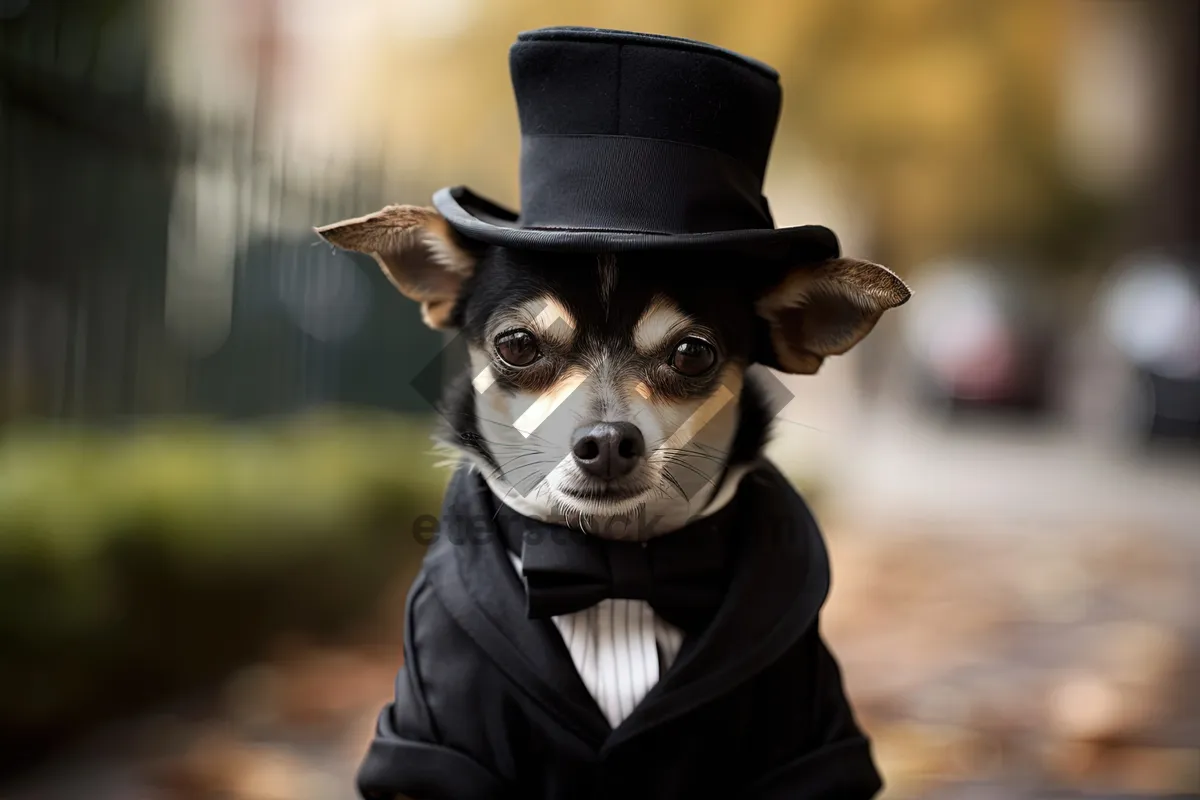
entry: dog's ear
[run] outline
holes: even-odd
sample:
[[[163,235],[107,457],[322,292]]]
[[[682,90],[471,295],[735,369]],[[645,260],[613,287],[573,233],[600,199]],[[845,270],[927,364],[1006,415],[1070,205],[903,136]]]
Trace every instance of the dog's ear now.
[[[445,219],[434,209],[408,205],[390,205],[372,214],[315,228],[322,238],[339,248],[369,254],[376,260],[390,281],[404,296],[421,303],[423,320],[431,329],[453,328],[452,313],[464,283],[473,274],[478,258],[456,236]]]
[[[764,323],[767,340],[760,349],[759,360],[769,366],[791,374],[815,374],[827,356],[844,354],[865,337],[874,327],[885,311],[904,304],[912,294],[902,280],[886,268],[870,262],[845,258],[837,258],[789,270],[782,279],[760,296],[757,303],[757,313]]]

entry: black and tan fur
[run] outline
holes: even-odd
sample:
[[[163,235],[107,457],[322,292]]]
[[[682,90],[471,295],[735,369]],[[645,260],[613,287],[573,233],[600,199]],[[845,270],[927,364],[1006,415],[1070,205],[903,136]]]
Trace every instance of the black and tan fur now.
[[[739,474],[757,459],[764,444],[771,415],[752,378],[751,367],[762,364],[792,374],[815,374],[827,357],[845,353],[869,333],[884,312],[909,300],[909,289],[893,273],[873,263],[844,258],[813,264],[759,264],[721,252],[586,254],[519,251],[473,245],[458,238],[435,210],[412,206],[389,206],[374,214],[318,228],[318,233],[335,246],[372,255],[402,294],[421,304],[423,318],[430,328],[461,331],[469,346],[472,370],[454,383],[446,398],[452,443],[484,472],[495,493],[519,512],[540,518],[565,517],[569,524],[606,536],[613,519],[622,518],[621,536],[630,533],[630,519],[655,519],[654,529],[633,530],[634,536],[652,536],[678,528],[735,488]],[[580,430],[599,422],[633,424],[644,438],[645,451],[629,474],[602,481],[581,472],[571,454]],[[496,349],[516,335],[525,346],[534,341],[538,356],[528,365],[510,366]],[[680,374],[675,350],[686,340],[686,352],[713,364],[699,374]]]

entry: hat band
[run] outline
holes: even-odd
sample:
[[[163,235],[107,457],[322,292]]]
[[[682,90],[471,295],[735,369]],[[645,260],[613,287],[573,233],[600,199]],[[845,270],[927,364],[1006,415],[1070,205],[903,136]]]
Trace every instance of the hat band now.
[[[528,135],[523,137],[520,166],[521,228],[602,230],[682,235],[746,229],[773,229],[774,224],[761,190],[761,179],[739,162],[719,151],[670,141],[633,137],[597,135]]]

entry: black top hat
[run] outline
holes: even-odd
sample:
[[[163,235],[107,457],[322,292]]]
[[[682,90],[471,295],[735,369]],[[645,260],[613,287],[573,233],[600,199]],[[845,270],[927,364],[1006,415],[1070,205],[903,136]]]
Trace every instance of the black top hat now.
[[[520,171],[521,211],[518,215],[459,186],[437,191],[433,203],[460,235],[480,242],[526,249],[593,252],[662,249],[721,249],[770,258],[816,260],[838,256],[838,240],[828,228],[812,225],[777,230],[761,188],[780,112],[781,94],[777,71],[762,63],[716,46],[681,38],[579,27],[553,27],[520,34],[510,51],[510,66],[522,136]]]

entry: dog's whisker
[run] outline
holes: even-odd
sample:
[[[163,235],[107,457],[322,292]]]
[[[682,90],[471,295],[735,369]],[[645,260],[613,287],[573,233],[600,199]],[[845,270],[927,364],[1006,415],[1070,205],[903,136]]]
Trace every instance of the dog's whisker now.
[[[718,454],[727,455],[729,451],[718,447],[693,440],[688,446],[704,451],[710,451]]]
[[[533,471],[510,480],[509,483],[518,487],[522,492],[522,494],[526,494],[545,482],[546,477],[540,468],[541,465],[530,465]],[[525,488],[521,489],[523,484]]]
[[[508,459],[502,462],[497,461],[498,467],[498,471],[502,470],[519,459],[531,457],[538,457],[544,454],[535,451],[523,451],[519,452],[512,452],[500,454],[501,458]]]
[[[516,455],[512,457],[501,466],[506,467],[511,464],[522,458],[535,457],[539,463],[553,463],[555,459],[546,457],[546,454],[535,451]],[[515,468],[519,468],[526,465],[519,465]]]
[[[465,441],[473,443],[482,443],[494,447],[529,447],[538,443],[526,441],[517,441],[507,442],[490,440],[474,434],[464,434],[459,437],[461,441]]]
[[[684,449],[672,449],[668,450],[657,450],[655,453],[665,458],[683,458],[690,457],[719,463],[724,461],[725,457]]]
[[[713,484],[712,478],[699,469],[683,460],[679,459],[667,459],[667,462],[674,466],[679,466],[687,469],[703,479],[706,483]]]
[[[698,460],[702,463],[707,463],[712,462],[719,463],[723,463],[723,460],[710,458],[701,459],[694,454],[664,453],[659,455],[658,460],[663,462],[691,464],[693,460]]]
[[[501,502],[497,504],[496,511],[493,516],[492,519],[493,523],[497,518],[504,505],[505,502],[510,494],[515,490],[516,486],[511,486],[507,492],[501,497]]]
[[[728,456],[729,450],[720,448],[710,445],[706,445],[702,443],[693,441],[687,446],[682,448],[678,448],[679,452],[692,452],[718,456]]]
[[[518,430],[514,423],[507,423],[477,415],[476,419],[483,421],[501,428],[511,430],[521,435],[523,440],[533,440],[547,444],[553,444],[549,440],[533,431],[526,432]]]
[[[514,468],[510,471],[505,476],[511,484],[518,485],[522,482],[532,478],[543,482],[550,471],[542,471],[544,467],[552,462],[552,460],[540,460],[520,465]],[[519,472],[526,469],[534,471],[521,477],[516,477]],[[530,488],[537,485],[535,483]]]
[[[682,499],[686,501],[690,499],[682,486],[675,477],[669,470],[664,468],[663,473],[664,478],[673,486],[677,489]],[[666,496],[664,491],[664,497]]]
[[[511,457],[506,461],[497,465],[489,477],[493,478],[504,473],[507,468],[516,461],[522,458],[525,458],[542,455],[534,451],[515,455]]]
[[[532,452],[538,452],[535,448],[530,447],[529,443],[522,444],[510,443],[494,443],[489,446],[497,449],[502,448],[506,449],[510,452],[515,449],[523,449]]]
[[[803,423],[799,421],[790,419],[783,417],[776,417],[771,422],[784,422],[816,432],[825,433],[828,432],[821,428]]]

